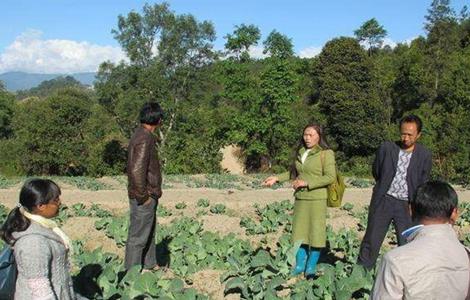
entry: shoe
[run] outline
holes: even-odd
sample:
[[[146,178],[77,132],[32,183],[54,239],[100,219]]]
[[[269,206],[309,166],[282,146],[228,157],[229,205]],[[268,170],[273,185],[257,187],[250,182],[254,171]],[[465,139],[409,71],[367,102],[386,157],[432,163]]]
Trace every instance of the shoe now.
[[[305,277],[313,276],[315,274],[316,268],[317,263],[320,256],[320,251],[312,249],[310,249],[308,259],[306,264],[305,273]]]
[[[303,245],[301,245],[298,250],[296,254],[296,264],[294,268],[291,273],[294,276],[298,275],[304,272],[305,270],[306,265],[307,261],[307,250],[305,246]]]

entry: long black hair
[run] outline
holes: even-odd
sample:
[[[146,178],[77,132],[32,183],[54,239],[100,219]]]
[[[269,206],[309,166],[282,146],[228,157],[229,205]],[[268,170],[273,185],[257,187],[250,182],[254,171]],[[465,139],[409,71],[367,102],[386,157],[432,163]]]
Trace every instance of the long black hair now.
[[[290,173],[290,179],[294,179],[297,178],[298,174],[296,167],[296,162],[298,154],[301,148],[305,147],[306,148],[305,142],[303,138],[303,134],[307,128],[312,128],[316,131],[319,136],[319,140],[318,144],[322,149],[323,150],[330,149],[330,148],[326,139],[322,126],[316,123],[309,123],[303,128],[301,137],[300,137],[298,145],[296,148],[292,158],[291,164],[289,169]]]
[[[61,191],[58,185],[50,179],[31,179],[25,182],[20,192],[19,203],[26,211],[31,212],[36,207],[40,205],[48,204],[50,201],[55,200],[60,196]],[[30,220],[25,217],[20,211],[19,205],[11,210],[0,230],[0,237],[8,244],[13,245],[15,241],[11,234],[14,232],[20,232],[26,230],[30,225]]]

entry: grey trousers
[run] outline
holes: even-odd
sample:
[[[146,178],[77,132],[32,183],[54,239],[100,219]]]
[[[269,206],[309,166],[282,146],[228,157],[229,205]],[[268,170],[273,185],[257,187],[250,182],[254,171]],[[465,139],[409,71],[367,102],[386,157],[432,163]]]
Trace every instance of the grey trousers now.
[[[156,211],[158,200],[153,199],[148,205],[137,205],[137,201],[134,199],[129,199],[130,209],[130,221],[128,235],[125,252],[125,265],[126,271],[135,265],[139,265],[146,269],[152,269],[157,265],[156,256],[155,234],[156,222]]]
[[[400,234],[405,230],[412,226],[412,222],[408,207],[408,201],[400,200],[385,194],[378,204],[369,211],[367,229],[361,244],[358,260],[358,263],[369,269],[373,268],[379,254],[380,249],[390,225],[393,221],[395,228],[398,244],[400,246],[406,244],[406,239]]]

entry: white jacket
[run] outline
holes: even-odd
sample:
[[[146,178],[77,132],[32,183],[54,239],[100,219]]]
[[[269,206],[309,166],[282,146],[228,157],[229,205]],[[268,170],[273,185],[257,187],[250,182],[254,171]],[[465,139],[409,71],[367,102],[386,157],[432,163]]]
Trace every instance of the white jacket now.
[[[394,249],[384,255],[375,283],[371,299],[380,300],[396,299],[457,300],[466,298],[468,291],[470,279],[469,259],[466,249],[459,241],[455,232],[450,224],[424,225],[409,237],[410,243]]]

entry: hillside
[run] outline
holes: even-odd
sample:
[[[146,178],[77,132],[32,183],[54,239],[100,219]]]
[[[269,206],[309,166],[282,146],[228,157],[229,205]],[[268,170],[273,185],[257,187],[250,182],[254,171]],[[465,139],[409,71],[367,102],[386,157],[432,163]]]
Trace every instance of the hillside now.
[[[92,72],[84,73],[62,74],[40,74],[36,73],[16,72],[7,72],[0,75],[0,79],[4,84],[7,90],[13,92],[20,90],[25,90],[30,89],[37,86],[44,81],[50,80],[62,76],[71,76],[84,85],[91,85],[95,79],[96,73]]]

